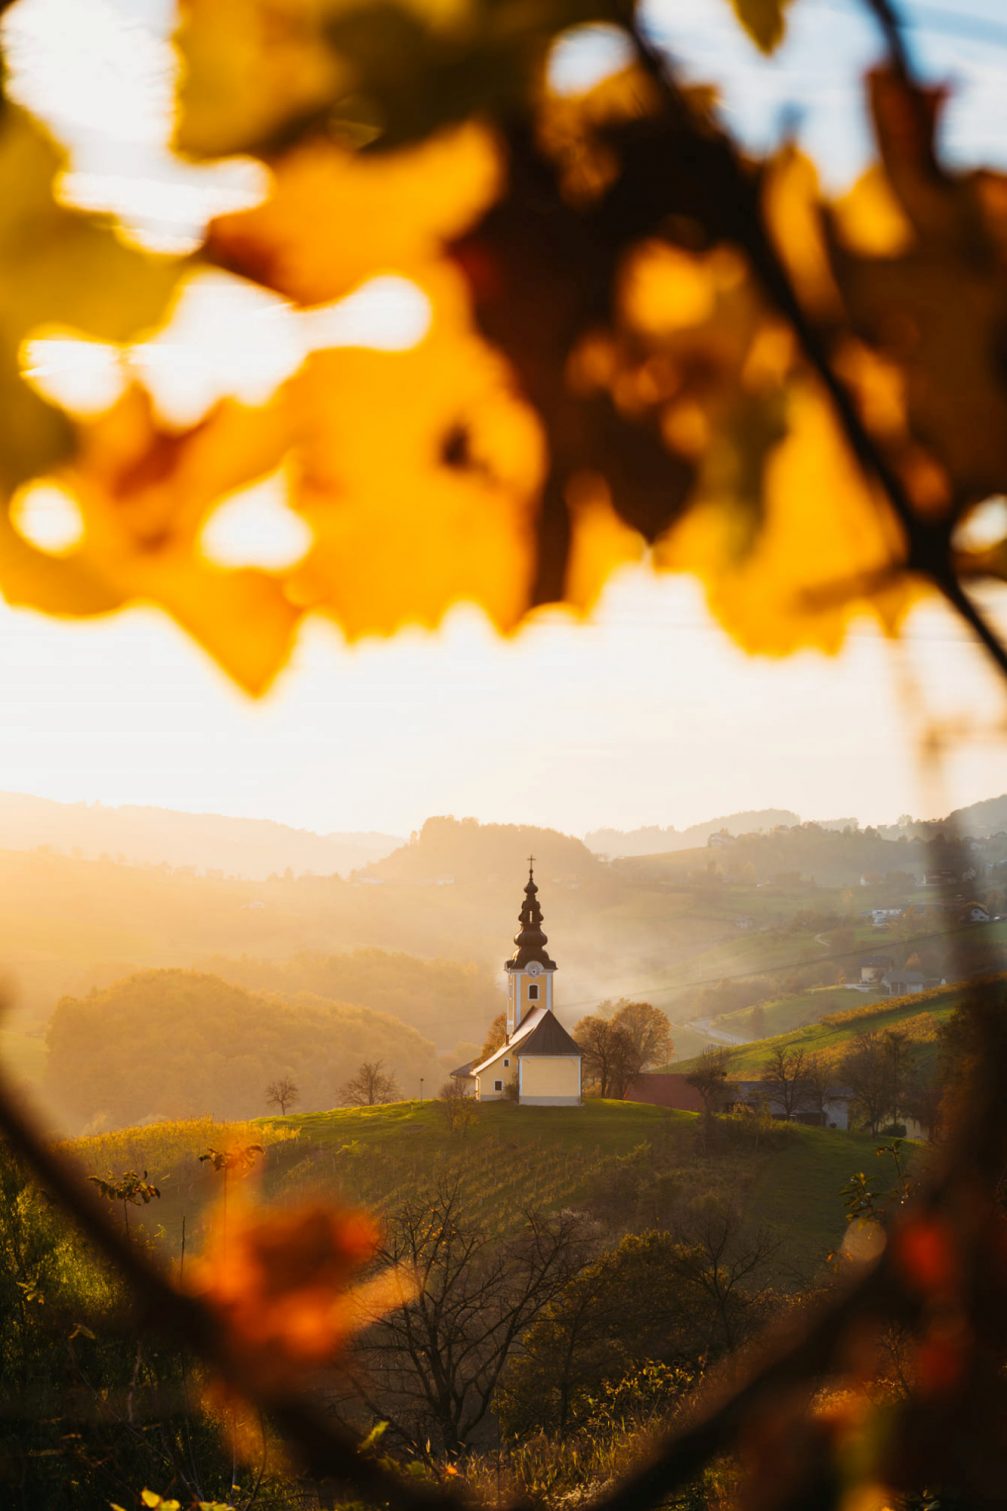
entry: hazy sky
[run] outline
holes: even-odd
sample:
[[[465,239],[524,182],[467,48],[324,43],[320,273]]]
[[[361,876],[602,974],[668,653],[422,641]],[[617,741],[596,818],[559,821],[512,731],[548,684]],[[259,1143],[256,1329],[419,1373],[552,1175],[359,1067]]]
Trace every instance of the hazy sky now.
[[[911,645],[893,653],[866,622],[838,662],[808,655],[780,664],[749,661],[710,623],[695,585],[638,571],[621,577],[589,627],[556,615],[507,643],[495,640],[474,611],[457,610],[440,636],[412,635],[347,651],[331,627],[308,624],[291,667],[263,705],[245,701],[168,620],[141,610],[79,625],[0,608],[0,787],[62,798],[148,803],[276,818],[315,829],[373,828],[405,833],[433,812],[548,824],[577,833],[602,824],[687,823],[740,807],[781,805],[810,816],[888,819],[990,796],[1007,788],[1003,743],[990,732],[1003,711],[1003,700],[961,628],[939,612],[917,618]],[[177,168],[159,148],[167,99],[162,29],[170,7],[160,0],[23,0],[13,13],[19,88],[76,146],[74,190],[90,203],[116,207],[163,244],[184,245],[209,207],[255,194],[256,172],[238,163],[218,173]],[[760,63],[730,21],[724,0],[652,0],[649,22],[696,76],[720,80],[731,123],[752,140],[764,144],[794,119],[833,183],[846,181],[863,161],[865,142],[855,80],[876,44],[856,5],[797,0],[791,41],[773,64]],[[920,61],[958,83],[946,140],[952,153],[1007,163],[1007,29],[1000,0],[909,7]],[[304,336],[285,310],[263,304],[256,320],[227,319],[214,333],[214,350],[176,332],[159,358],[163,390],[213,391],[254,366],[235,333],[254,331],[260,372],[283,375]],[[937,713],[969,726],[947,765],[944,791],[920,787],[915,751],[919,733]],[[384,311],[383,341],[423,319],[391,285],[373,294]],[[242,542],[254,557],[257,529],[272,550],[277,522],[267,498],[248,511]],[[346,307],[331,316],[326,341],[359,341],[359,319]],[[573,76],[599,65],[595,41],[560,60]],[[522,710],[549,710],[526,733]]]

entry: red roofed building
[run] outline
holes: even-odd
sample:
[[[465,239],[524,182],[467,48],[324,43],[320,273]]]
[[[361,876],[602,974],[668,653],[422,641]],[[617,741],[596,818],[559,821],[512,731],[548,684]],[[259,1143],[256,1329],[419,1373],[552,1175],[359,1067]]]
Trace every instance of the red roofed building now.
[[[698,1112],[703,1111],[703,1101],[697,1089],[689,1083],[684,1075],[672,1073],[639,1073],[627,1085],[624,1099],[679,1110]]]

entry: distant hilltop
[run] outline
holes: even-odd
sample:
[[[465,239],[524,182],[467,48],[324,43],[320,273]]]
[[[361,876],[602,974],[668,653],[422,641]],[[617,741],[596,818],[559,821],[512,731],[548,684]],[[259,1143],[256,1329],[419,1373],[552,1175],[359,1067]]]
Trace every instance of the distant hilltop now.
[[[703,847],[715,835],[726,833],[734,837],[768,833],[781,828],[796,828],[805,823],[798,814],[789,810],[769,808],[741,811],[717,817],[681,830],[653,825],[626,831],[610,828],[597,829],[584,836],[587,846],[598,855],[613,859],[667,854]],[[933,838],[939,832],[957,833],[960,837],[985,838],[1007,830],[1007,798],[1006,794],[959,808],[942,820],[919,820],[903,814],[896,823],[863,826],[854,816],[812,821],[818,829],[832,831],[858,830],[887,839]]]
[[[810,826],[793,810],[770,808],[732,812],[682,829],[652,825],[625,831],[609,827],[592,830],[583,840],[556,830],[525,824],[480,823],[476,818],[430,817],[409,839],[381,832],[316,832],[267,819],[234,817],[149,806],[57,801],[26,794],[0,793],[0,852],[45,850],[89,860],[104,858],[132,865],[161,866],[257,881],[284,874],[351,877],[359,883],[512,884],[515,871],[532,850],[543,859],[546,877],[580,883],[596,882],[606,871],[604,861],[641,859],[704,848],[719,835],[788,837],[796,842],[801,830],[851,832],[872,840],[922,840],[944,834],[978,840],[1007,830],[1007,795],[980,801],[939,820],[921,821],[904,814],[893,824],[865,827],[854,817],[815,820]]]
[[[590,832],[584,837],[588,847],[598,854],[613,858],[668,853],[704,846],[711,835],[726,830],[733,835],[763,832],[779,827],[794,827],[801,823],[800,815],[789,810],[770,808],[738,812],[708,820],[680,830],[674,827],[647,826],[628,831],[605,828]]]
[[[0,793],[0,849],[11,851],[45,848],[89,858],[107,857],[133,864],[161,865],[260,880],[289,870],[297,874],[345,875],[394,851],[403,841],[397,837],[373,832],[320,834],[268,820],[176,811],[152,806],[109,806],[99,803],[66,803],[23,794]]]

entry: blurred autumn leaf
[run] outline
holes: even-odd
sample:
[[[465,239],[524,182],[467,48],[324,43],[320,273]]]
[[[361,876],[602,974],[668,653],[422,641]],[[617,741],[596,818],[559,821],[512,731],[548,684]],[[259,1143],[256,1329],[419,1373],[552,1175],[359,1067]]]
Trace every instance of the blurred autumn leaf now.
[[[301,367],[257,407],[225,399],[194,425],[171,427],[136,384],[104,414],[70,420],[18,377],[17,354],[25,335],[53,324],[119,343],[163,317],[180,265],[128,249],[108,227],[59,204],[50,189],[60,156],[26,114],[10,106],[0,128],[0,178],[7,191],[0,250],[8,274],[0,362],[5,492],[37,476],[62,487],[80,510],[80,540],[56,552],[25,538],[16,514],[0,516],[0,588],[13,601],[60,613],[93,614],[137,600],[160,604],[250,693],[262,693],[285,661],[303,613],[329,614],[349,638],[438,623],[456,601],[476,602],[505,633],[539,603],[590,609],[618,565],[639,561],[700,576],[718,619],[747,651],[780,655],[805,647],[837,651],[852,616],[867,609],[893,634],[918,594],[936,587],[963,609],[955,578],[1004,575],[1005,542],[955,554],[953,528],[992,493],[1006,491],[1007,178],[942,168],[935,144],[941,96],[914,85],[900,58],[868,79],[879,158],[854,188],[830,202],[809,159],[788,145],[760,164],[741,155],[721,129],[709,90],[679,87],[632,23],[589,0],[450,0],[180,0],[178,149],[199,158],[251,151],[267,165],[271,184],[260,204],[212,220],[200,258],[283,297],[310,318],[389,274],[408,282],[427,313],[425,331],[376,347],[332,345],[317,322]],[[203,532],[222,499],[273,475],[311,538],[300,559],[276,569],[220,567],[203,555]],[[624,29],[622,58],[599,83],[558,94],[548,71],[552,44],[600,21]],[[783,36],[785,0],[734,0],[739,21],[763,51]]]
[[[760,49],[767,53],[773,51],[783,38],[785,26],[785,16],[790,0],[731,0],[732,7],[745,30]]]
[[[161,317],[179,271],[176,260],[145,255],[124,245],[110,226],[64,207],[54,196],[54,179],[63,166],[62,156],[44,132],[25,111],[7,101],[0,120],[0,390],[4,420],[0,462],[0,486],[7,490],[43,471],[72,448],[71,429],[65,418],[20,379],[18,358],[21,342],[32,331],[46,324],[78,329],[108,341],[122,341]]]
[[[377,1252],[378,1232],[373,1218],[363,1211],[314,1205],[287,1210],[270,1210],[232,1203],[229,1215],[220,1212],[203,1258],[191,1267],[189,1286],[211,1305],[226,1330],[228,1346],[254,1377],[281,1380],[305,1365],[330,1361],[354,1334],[391,1309],[408,1303],[416,1294],[415,1279],[403,1267],[393,1267],[365,1277],[361,1274]]]

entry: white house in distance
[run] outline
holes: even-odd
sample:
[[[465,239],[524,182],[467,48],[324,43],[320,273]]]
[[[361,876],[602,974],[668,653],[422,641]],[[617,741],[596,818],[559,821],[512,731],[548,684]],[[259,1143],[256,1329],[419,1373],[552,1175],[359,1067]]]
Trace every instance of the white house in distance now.
[[[533,857],[529,857],[529,876],[519,917],[520,929],[514,940],[517,952],[504,964],[509,979],[505,1043],[481,1062],[460,1067],[452,1076],[464,1082],[469,1093],[481,1101],[500,1100],[508,1095],[508,1085],[516,1086],[519,1105],[578,1106],[582,1103],[582,1051],[553,1013],[553,979],[557,966],[546,951],[547,940],[533,872]]]

